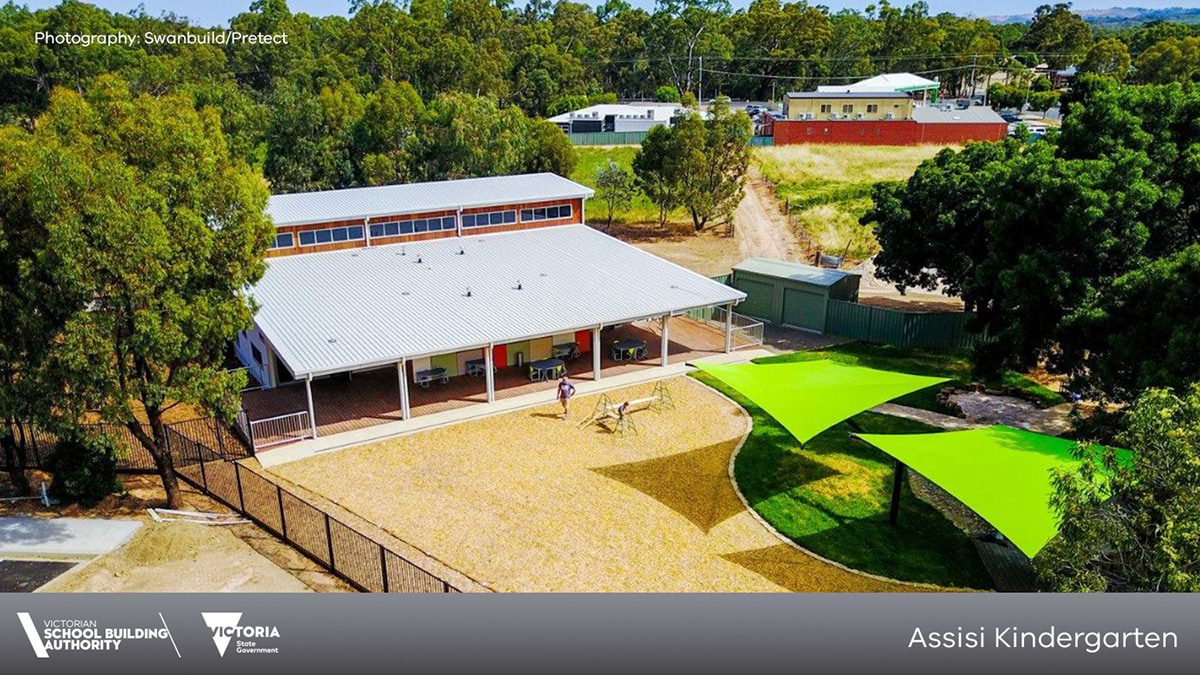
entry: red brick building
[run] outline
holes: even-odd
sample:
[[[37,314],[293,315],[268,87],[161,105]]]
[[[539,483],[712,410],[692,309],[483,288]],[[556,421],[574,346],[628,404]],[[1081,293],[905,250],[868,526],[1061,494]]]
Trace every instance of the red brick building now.
[[[918,145],[923,144],[962,144],[973,141],[995,141],[1003,139],[1007,133],[1007,123],[989,108],[978,106],[963,109],[929,106],[914,106],[911,119],[875,120],[831,119],[776,120],[774,124],[774,145],[799,144]]]

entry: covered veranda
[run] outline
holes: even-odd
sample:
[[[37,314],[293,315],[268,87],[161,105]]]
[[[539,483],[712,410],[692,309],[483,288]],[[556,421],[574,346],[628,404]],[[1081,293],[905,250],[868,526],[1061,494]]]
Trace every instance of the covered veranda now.
[[[311,385],[317,436],[325,436],[403,420],[398,372],[394,365],[373,370],[333,375],[314,380]],[[593,381],[662,366],[660,319],[605,328],[601,331],[600,378],[596,378],[591,350],[564,363],[567,375],[573,380]],[[445,383],[435,382],[426,387],[407,385],[410,418],[488,402],[487,383],[484,377],[455,376]],[[724,331],[711,324],[680,315],[670,320],[667,364],[684,363],[725,351]],[[242,404],[250,420],[263,420],[308,409],[306,381],[297,381],[272,389],[256,389],[243,393]],[[556,388],[557,380],[530,381],[527,366],[497,367],[494,376],[494,400],[502,400],[541,391],[550,392]],[[647,344],[646,357],[639,360],[613,360],[610,346],[613,341],[642,340]],[[735,334],[733,348],[752,346],[748,339]]]
[[[258,448],[348,431],[554,388],[557,373],[593,380],[633,370],[663,366],[748,345],[754,340],[732,308],[744,294],[583,226],[562,227],[274,259],[252,294],[262,307],[255,321],[272,359],[293,381],[278,387],[243,393],[243,421]],[[529,251],[554,251],[553,255],[530,258]],[[637,346],[617,351],[618,343]]]

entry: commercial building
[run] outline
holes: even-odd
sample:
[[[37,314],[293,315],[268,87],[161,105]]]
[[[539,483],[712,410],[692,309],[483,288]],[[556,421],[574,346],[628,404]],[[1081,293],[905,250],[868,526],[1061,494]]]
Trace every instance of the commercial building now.
[[[668,126],[679,112],[682,107],[677,104],[642,104],[636,105],[614,104],[598,104],[552,117],[548,120],[558,125],[567,133],[636,132],[645,132],[656,126]]]

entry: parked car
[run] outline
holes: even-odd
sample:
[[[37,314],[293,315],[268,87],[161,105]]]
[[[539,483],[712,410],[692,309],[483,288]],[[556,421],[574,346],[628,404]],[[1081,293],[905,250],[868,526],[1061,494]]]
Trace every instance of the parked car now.
[[[763,107],[756,104],[748,104],[744,109],[747,115],[753,118],[758,115],[764,111]]]
[[[1019,123],[1021,120],[1021,116],[1017,111],[1009,110],[1004,110],[999,113],[1001,118],[1005,121],[1011,124]]]

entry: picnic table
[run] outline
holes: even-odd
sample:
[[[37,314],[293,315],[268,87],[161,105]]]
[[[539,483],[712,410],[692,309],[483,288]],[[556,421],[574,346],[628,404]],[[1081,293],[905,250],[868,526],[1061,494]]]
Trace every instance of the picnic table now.
[[[646,358],[646,343],[644,340],[631,338],[614,342],[612,346],[612,358],[615,360],[633,360]]]
[[[414,373],[415,382],[420,386],[427,389],[433,381],[439,381],[444,384],[450,382],[445,367],[436,367],[430,369],[418,371]]]
[[[486,359],[482,358],[465,361],[467,376],[476,377],[486,375]]]
[[[559,358],[549,358],[536,361],[530,362],[529,367],[529,378],[533,381],[537,381],[556,378],[565,370],[565,363],[563,359]]]
[[[552,350],[552,356],[558,358],[569,359],[573,360],[578,358],[580,355],[577,342],[572,341],[553,345]]]

